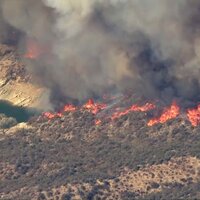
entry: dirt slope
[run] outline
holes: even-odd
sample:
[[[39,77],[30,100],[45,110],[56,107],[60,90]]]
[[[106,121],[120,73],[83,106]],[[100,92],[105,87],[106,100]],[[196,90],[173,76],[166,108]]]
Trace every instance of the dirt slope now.
[[[32,107],[37,107],[39,104],[41,99],[40,99],[44,91],[45,90],[40,87],[35,85],[30,82],[30,77],[27,73],[24,66],[20,60],[20,56],[16,53],[16,49],[13,47],[8,46],[4,45],[0,45],[0,100],[3,100],[8,101],[15,105],[19,106]]]

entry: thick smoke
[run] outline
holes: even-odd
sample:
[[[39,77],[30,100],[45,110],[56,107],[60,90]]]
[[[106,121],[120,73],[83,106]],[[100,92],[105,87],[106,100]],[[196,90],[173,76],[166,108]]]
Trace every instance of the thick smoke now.
[[[0,2],[4,22],[0,21],[0,25],[5,29],[4,23],[8,24],[23,32],[26,38],[35,40],[43,46],[48,47],[48,51],[33,62],[28,64],[30,69],[45,86],[49,87],[56,96],[65,96],[80,100],[95,95],[100,95],[106,91],[121,91],[128,90],[140,95],[150,98],[157,98],[169,101],[175,98],[191,102],[200,100],[200,39],[199,35],[200,29],[200,0],[96,0],[5,0]]]

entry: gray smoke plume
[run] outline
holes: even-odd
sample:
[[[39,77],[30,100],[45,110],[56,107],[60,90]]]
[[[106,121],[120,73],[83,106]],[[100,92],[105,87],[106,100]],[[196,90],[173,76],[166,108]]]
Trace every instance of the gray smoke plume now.
[[[28,64],[29,68],[43,84],[57,94],[81,100],[92,95],[100,95],[107,90],[115,90],[120,91],[129,90],[137,94],[150,98],[159,98],[170,101],[174,98],[184,99],[184,101],[196,101],[200,100],[200,36],[200,1],[196,0],[93,0],[1,0],[0,5],[4,22],[0,24],[5,29],[4,23],[8,24],[23,32],[26,38],[32,38],[42,45],[48,47],[48,51],[33,62]]]

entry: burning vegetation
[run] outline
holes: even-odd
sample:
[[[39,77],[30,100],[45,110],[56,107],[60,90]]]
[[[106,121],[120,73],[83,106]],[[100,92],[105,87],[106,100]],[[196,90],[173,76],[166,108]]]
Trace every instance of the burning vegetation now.
[[[24,58],[31,59],[37,59],[40,55],[42,53],[42,49],[39,45],[39,44],[35,43],[37,42],[30,39],[27,41],[26,47],[27,49],[26,48],[26,53],[24,54]]]
[[[200,123],[200,105],[197,106],[199,107],[192,109],[188,109],[187,114],[188,117],[190,121],[193,126],[198,126]]]
[[[170,199],[188,198],[193,197],[199,199],[199,192],[200,178],[199,174],[200,160],[200,63],[200,25],[199,21],[200,0],[151,0],[147,1],[131,0],[118,1],[106,0],[81,0],[77,1],[65,0],[14,0],[10,1],[2,0],[0,4],[0,44],[0,75],[0,94],[9,93],[5,90],[16,83],[26,84],[35,85],[39,88],[44,88],[44,95],[38,92],[41,97],[41,102],[37,106],[38,112],[25,123],[19,124],[14,118],[0,115],[0,173],[1,185],[0,198],[21,200],[22,199],[91,199],[156,199],[164,196]],[[22,92],[14,93],[11,99],[20,99]],[[19,101],[32,102],[28,97]],[[28,93],[32,91],[28,88]]]
[[[85,10],[85,16],[80,18],[78,23],[70,13],[69,15],[72,22],[77,22],[77,26],[88,33],[85,29],[91,28],[91,24],[98,26],[103,25],[104,20],[110,25],[116,25],[116,33],[121,28],[129,39],[127,32],[131,31],[134,39],[132,43],[128,44],[119,43],[105,45],[109,34],[115,39],[116,35],[107,31],[105,26],[103,33],[100,27],[98,31],[101,33],[102,44],[94,42],[95,46],[84,43],[88,38],[83,34],[83,39],[73,41],[81,33],[71,33],[69,41],[64,37],[69,35],[68,24],[66,30],[62,28],[58,30],[59,35],[64,43],[62,45],[59,36],[51,31],[52,22],[47,20],[47,15],[57,19],[56,25],[64,23],[62,16],[56,16],[45,8],[48,7],[53,8],[57,13],[62,13],[65,9],[60,7],[60,3],[54,3],[50,0],[42,3],[38,0],[39,4],[38,12],[40,15],[40,10],[45,10],[44,15],[42,14],[43,19],[47,21],[48,26],[46,28],[49,32],[48,36],[45,40],[43,33],[39,31],[32,34],[23,33],[23,39],[26,41],[24,46],[25,52],[23,56],[24,60],[29,60],[31,71],[39,82],[51,90],[51,94],[56,98],[62,96],[67,99],[71,98],[81,102],[89,97],[90,99],[85,104],[77,106],[72,104],[67,104],[59,112],[44,112],[43,116],[49,119],[61,118],[64,112],[73,112],[79,110],[86,110],[96,116],[95,124],[98,125],[104,120],[102,118],[112,121],[133,112],[142,112],[147,113],[156,111],[148,120],[147,125],[151,126],[164,123],[180,116],[185,118],[185,113],[192,126],[198,126],[200,122],[199,111],[199,79],[194,75],[198,56],[198,49],[195,42],[199,39],[195,34],[196,40],[192,41],[179,31],[193,25],[182,23],[198,17],[190,12],[196,6],[200,6],[195,0],[189,8],[188,15],[188,19],[176,19],[179,9],[186,9],[188,2],[182,3],[176,3],[177,8],[171,12],[172,20],[165,11],[169,9],[170,3],[155,3],[164,10],[158,17],[154,27],[149,28],[150,33],[144,28],[145,22],[139,20],[140,29],[134,25],[129,31],[129,27],[118,27],[118,23],[113,20],[112,16],[107,15],[107,9],[100,6],[99,9],[103,16]],[[186,49],[182,51],[177,47],[171,44],[172,49],[177,57],[187,57],[191,62],[176,59],[168,50],[168,45],[163,37],[157,37],[157,26],[162,19],[165,19],[167,25],[171,25],[173,17],[177,27],[174,31],[184,42],[178,40],[181,46],[185,43],[184,48],[194,49],[195,55],[188,53]],[[126,95],[126,88],[131,88],[131,92],[140,98],[141,95],[145,99],[152,99],[141,105],[141,102],[129,106],[127,105],[112,108],[108,102],[104,103],[105,98],[99,98],[97,103],[91,97],[96,96],[101,97],[104,91],[109,90],[110,94],[114,91]],[[125,6],[136,6],[139,10],[145,7],[145,3],[127,2],[121,3]],[[74,8],[75,15],[79,9],[72,3],[65,2],[64,5]],[[120,4],[109,2],[107,6],[113,6],[114,14]],[[1,8],[6,11],[11,4],[4,3]],[[166,32],[166,37],[170,37],[175,34],[170,30]],[[164,105],[162,108],[154,103],[156,99]],[[104,57],[103,62],[101,59],[92,49],[94,49]],[[69,49],[67,42],[72,42],[76,46]],[[184,106],[186,102],[193,106],[195,103],[197,108],[190,108],[190,106]],[[91,9],[95,8],[93,4],[88,2],[87,6]],[[83,48],[88,47],[88,55],[85,55]],[[92,22],[86,22],[84,17],[88,17]],[[89,34],[90,38],[95,39],[95,35]],[[99,21],[94,21],[95,17],[99,17]],[[198,24],[194,24],[192,28],[197,28]],[[108,56],[104,55],[102,51],[104,49]],[[122,11],[129,10],[128,8],[122,8]],[[26,3],[22,1],[22,5],[26,7]],[[148,13],[150,18],[153,17],[151,13]],[[173,99],[178,99],[179,104]],[[121,42],[120,32],[119,31],[119,38]],[[156,35],[157,40],[155,41],[154,35]],[[58,66],[59,70],[52,65]],[[84,23],[83,27],[79,23]],[[114,60],[114,64],[109,60]],[[115,77],[120,77],[117,81]],[[194,42],[192,47],[189,45]],[[96,62],[99,58],[100,62]],[[182,67],[179,63],[183,63]],[[109,52],[104,48],[109,49]],[[135,57],[132,58],[133,53]],[[120,66],[118,69],[118,62]]]
[[[169,120],[176,118],[180,113],[180,108],[177,104],[176,102],[173,102],[171,106],[168,108],[164,109],[160,117],[152,119],[148,122],[148,126],[152,126],[158,123],[164,123],[168,121]]]
[[[147,103],[142,106],[135,104],[127,108],[125,108],[115,107],[114,109],[110,108],[109,104],[103,103],[99,103],[101,102],[96,103],[93,99],[89,99],[86,103],[81,106],[76,106],[72,104],[66,104],[60,112],[45,112],[44,111],[43,116],[49,119],[53,119],[58,117],[62,117],[64,112],[73,112],[79,110],[84,110],[84,109],[93,114],[96,115],[103,111],[108,110],[110,114],[104,115],[106,118],[111,120],[111,121],[126,115],[131,112],[147,112],[149,111],[158,109],[158,108],[155,103]],[[164,123],[170,120],[174,119],[182,114],[181,112],[182,110],[180,106],[175,102],[177,101],[173,101],[171,105],[168,107],[164,108],[160,116],[154,117],[148,121],[147,125],[149,126],[153,126],[160,123]],[[42,46],[38,41],[32,39],[28,39],[26,45],[26,52],[23,56],[24,58],[32,60],[37,60],[41,56],[49,51],[46,46]],[[191,108],[186,109],[187,118],[190,122],[192,126],[198,126],[200,123],[200,106],[199,104],[195,110],[195,108],[191,109]],[[96,121],[95,119],[95,124],[97,125],[101,124],[102,120],[97,117]],[[102,99],[107,100],[108,95],[104,95]],[[111,100],[115,99],[115,97],[110,96],[109,99]]]
[[[102,103],[95,103],[94,99],[89,99],[86,103],[81,106],[77,106],[70,104],[65,105],[63,109],[59,112],[55,113],[51,112],[45,112],[44,111],[43,116],[49,119],[58,118],[58,117],[62,117],[64,112],[72,112],[80,110],[85,110],[91,113],[95,116],[96,116],[95,124],[98,125],[102,122],[103,119],[108,119],[108,121],[112,121],[119,118],[123,116],[125,116],[132,112],[142,112],[147,113],[158,108],[155,103],[147,103],[142,106],[135,104],[127,108],[121,107],[116,107],[112,108],[108,105],[110,104]],[[174,101],[170,106],[163,109],[159,117],[154,117],[148,121],[147,125],[149,126],[153,126],[160,123],[161,124],[165,123],[170,120],[172,120],[176,118],[181,115],[182,117],[184,113],[181,113],[181,109],[179,105]],[[186,114],[187,112],[187,120],[189,120],[192,126],[198,126],[200,123],[200,107],[199,105],[197,109],[187,109]],[[98,118],[101,114],[106,112],[106,114],[102,114],[103,115],[103,117]]]

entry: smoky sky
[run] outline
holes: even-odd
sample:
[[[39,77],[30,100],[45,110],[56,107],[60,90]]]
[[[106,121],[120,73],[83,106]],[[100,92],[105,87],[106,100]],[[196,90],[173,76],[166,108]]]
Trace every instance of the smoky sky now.
[[[200,2],[196,0],[95,0],[3,0],[0,2],[1,12],[0,28],[4,34],[10,26],[15,28],[23,33],[22,41],[33,40],[49,49],[44,54],[33,61],[27,62],[27,67],[30,72],[34,74],[38,81],[54,93],[75,99],[81,100],[95,95],[100,96],[106,91],[117,91],[122,92],[128,90],[134,93],[150,98],[162,99],[170,101],[175,98],[181,99],[185,101],[200,101],[200,79]],[[25,43],[21,42],[21,47],[25,49]],[[6,37],[2,33],[1,37]]]

